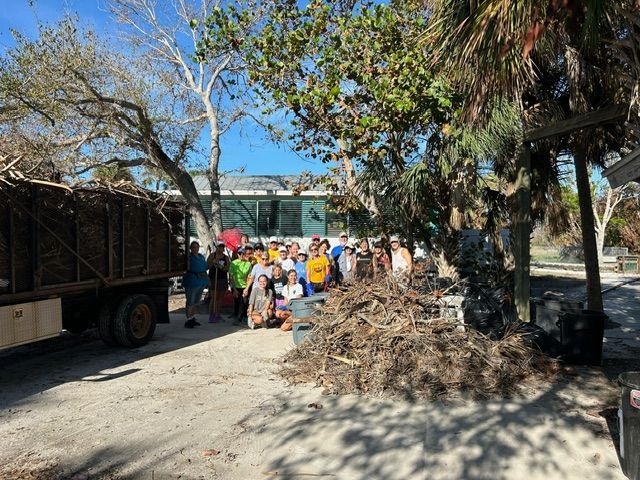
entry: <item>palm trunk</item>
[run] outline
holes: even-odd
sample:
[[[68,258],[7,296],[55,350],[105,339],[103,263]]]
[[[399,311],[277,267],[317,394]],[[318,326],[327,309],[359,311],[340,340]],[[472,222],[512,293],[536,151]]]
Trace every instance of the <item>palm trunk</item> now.
[[[603,311],[603,306],[598,258],[598,252],[595,229],[591,194],[585,149],[583,143],[583,138],[578,138],[574,150],[574,163],[576,174],[576,178],[580,211],[582,238],[584,254],[584,259],[586,275],[587,297],[587,305],[590,310]]]

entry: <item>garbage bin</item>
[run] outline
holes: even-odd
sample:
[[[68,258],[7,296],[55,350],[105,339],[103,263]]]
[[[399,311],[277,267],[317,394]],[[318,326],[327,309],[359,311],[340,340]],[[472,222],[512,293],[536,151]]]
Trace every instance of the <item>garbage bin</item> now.
[[[581,365],[601,365],[602,359],[602,346],[604,330],[604,325],[607,315],[602,312],[589,310],[583,310],[579,313],[567,312],[561,313],[558,323],[560,329],[561,345],[563,359],[570,363]]]
[[[535,324],[541,327],[552,337],[558,342],[561,342],[560,330],[558,323],[560,314],[565,312],[576,313],[580,313],[584,307],[583,302],[569,299],[559,298],[560,297],[545,297],[534,299],[535,309]]]
[[[618,413],[620,441],[620,454],[623,471],[630,480],[640,480],[640,371],[626,372],[619,375],[618,382],[621,387],[621,404]]]
[[[291,312],[295,318],[303,318],[312,317],[324,303],[325,296],[315,295],[311,297],[307,297],[297,298],[289,303],[289,308],[291,308]]]

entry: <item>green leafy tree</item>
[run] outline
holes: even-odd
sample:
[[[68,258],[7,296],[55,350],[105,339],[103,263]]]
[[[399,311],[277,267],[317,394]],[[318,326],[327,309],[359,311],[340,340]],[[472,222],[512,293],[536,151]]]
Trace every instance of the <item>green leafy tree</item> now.
[[[314,0],[303,9],[293,1],[277,1],[258,36],[239,38],[233,35],[234,19],[216,12],[207,22],[214,31],[229,31],[230,41],[244,50],[251,67],[250,76],[262,96],[266,113],[285,109],[291,120],[291,139],[299,151],[333,166],[334,175],[322,181],[343,195],[339,206],[357,210],[354,199],[371,213],[381,231],[401,230],[428,240],[434,219],[442,225],[441,232],[462,229],[474,192],[478,163],[483,160],[489,162],[505,151],[495,135],[497,129],[463,129],[458,120],[463,100],[430,66],[430,52],[415,41],[426,33],[428,19],[422,10],[409,4],[375,5],[364,1],[348,6]],[[509,117],[501,134],[512,139],[520,128],[507,108],[503,108],[503,118]],[[492,127],[499,125],[497,116]],[[206,45],[201,54],[207,56]]]

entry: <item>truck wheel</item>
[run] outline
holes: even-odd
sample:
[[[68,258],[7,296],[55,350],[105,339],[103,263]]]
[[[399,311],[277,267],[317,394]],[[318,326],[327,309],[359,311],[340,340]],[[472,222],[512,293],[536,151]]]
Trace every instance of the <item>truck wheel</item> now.
[[[114,312],[117,305],[116,301],[108,300],[102,306],[99,313],[98,322],[98,332],[101,339],[105,344],[112,346],[118,345],[118,342],[115,337],[114,328]]]
[[[154,333],[156,325],[156,311],[155,304],[149,296],[141,294],[135,294],[123,298],[116,310],[113,319],[114,335],[117,342],[121,345],[127,347],[136,347],[144,345],[150,340]]]

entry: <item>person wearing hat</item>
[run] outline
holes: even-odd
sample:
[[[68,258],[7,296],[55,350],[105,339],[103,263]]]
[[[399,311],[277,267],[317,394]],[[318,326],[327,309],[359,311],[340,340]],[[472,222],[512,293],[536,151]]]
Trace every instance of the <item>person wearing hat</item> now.
[[[390,259],[384,248],[382,240],[377,240],[374,244],[374,254],[373,259],[374,277],[382,277],[388,273],[391,269],[391,263]]]
[[[272,264],[279,258],[278,243],[278,238],[274,236],[272,236],[269,240],[269,247],[268,251],[269,259],[269,263]]]
[[[408,283],[410,282],[413,264],[411,255],[407,248],[401,246],[399,237],[394,235],[390,237],[392,272],[397,281],[401,283]]]
[[[295,269],[297,276],[297,280],[299,284],[303,287],[303,295],[306,294],[307,288],[306,289],[307,281],[306,273],[307,255],[304,250],[300,250],[297,254],[297,260],[295,264]]]
[[[316,233],[317,234],[312,234],[311,239],[311,245],[319,245],[321,239],[320,235]]]
[[[221,321],[220,308],[222,301],[224,295],[228,289],[228,273],[230,261],[225,252],[225,242],[221,240],[217,240],[215,250],[211,253],[207,259],[207,264],[209,268],[209,288],[211,292],[209,304],[209,323],[216,323]]]
[[[333,277],[339,284],[343,279],[340,270],[340,265],[339,258],[348,242],[348,235],[345,231],[339,233],[339,245],[335,246],[331,249],[331,256],[333,260]]]
[[[286,247],[282,246],[284,247],[279,247],[279,257],[275,263],[281,266],[285,274],[291,270],[295,268],[295,264],[294,260],[289,257],[289,253]]]
[[[356,269],[355,274],[357,279],[364,280],[373,278],[373,254],[369,247],[369,242],[367,238],[363,238],[360,243],[360,251],[356,255]]]
[[[309,250],[311,257],[307,262],[306,268],[307,280],[312,286],[314,292],[321,292],[326,290],[328,286],[328,280],[330,277],[330,266],[326,256],[320,255],[319,248],[319,241],[310,245]]]
[[[250,260],[253,256],[252,249],[240,247],[237,252],[238,257],[231,262],[229,269],[229,277],[233,295],[233,310],[234,324],[240,323],[247,309],[247,297],[243,296],[243,291],[247,286],[248,277],[253,265]]]
[[[354,253],[354,248],[351,244],[347,243],[343,246],[343,250],[338,258],[338,267],[340,274],[341,278],[341,282],[349,282],[354,279],[354,275],[356,264],[356,257]]]

